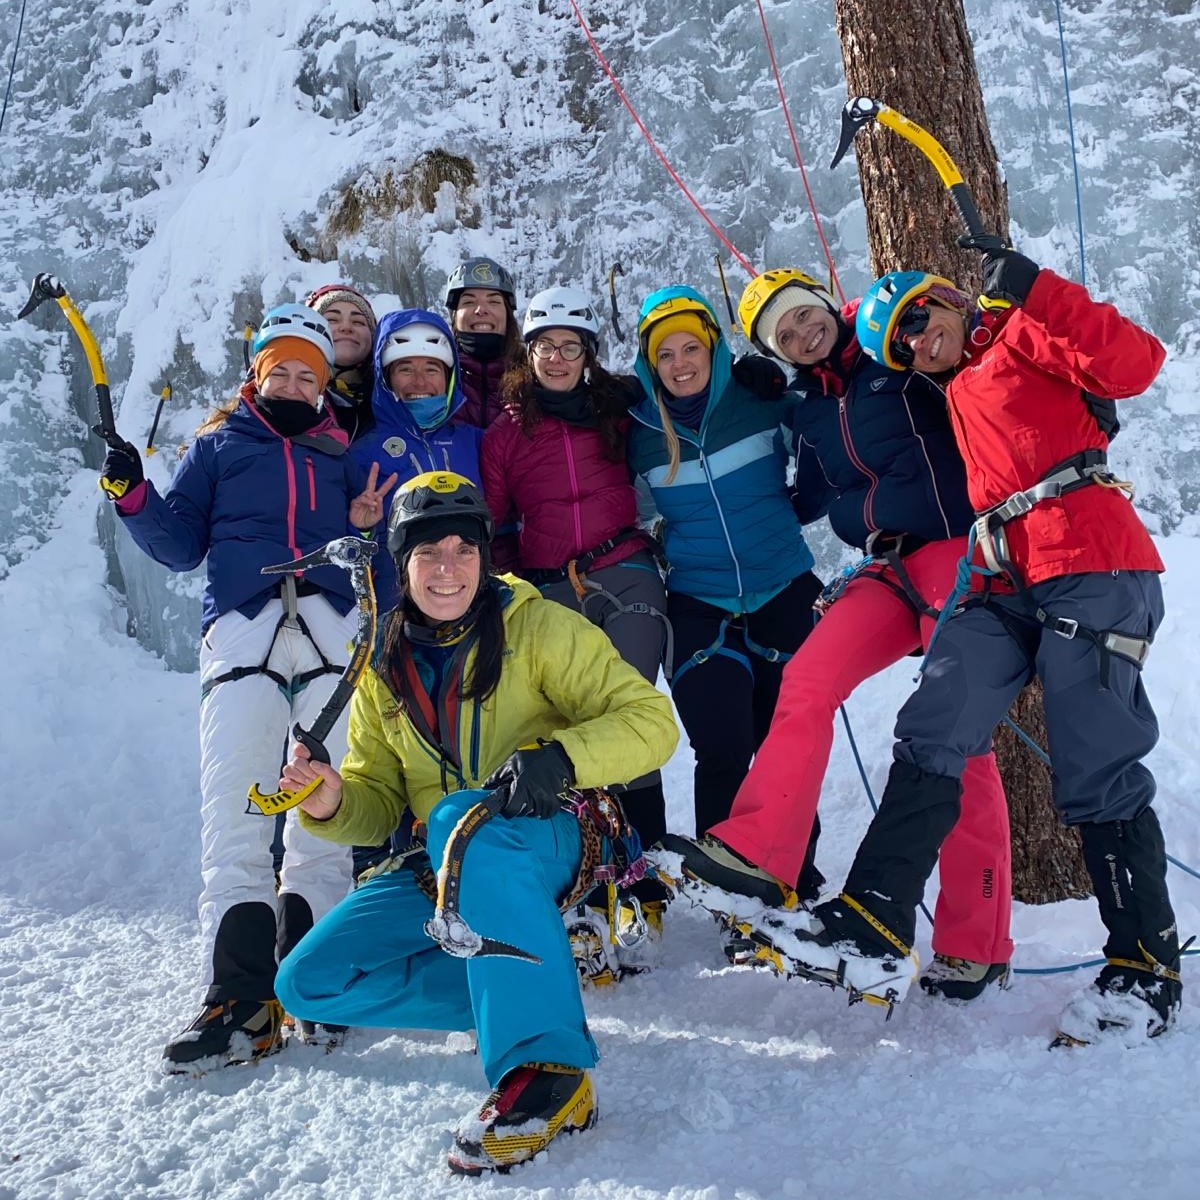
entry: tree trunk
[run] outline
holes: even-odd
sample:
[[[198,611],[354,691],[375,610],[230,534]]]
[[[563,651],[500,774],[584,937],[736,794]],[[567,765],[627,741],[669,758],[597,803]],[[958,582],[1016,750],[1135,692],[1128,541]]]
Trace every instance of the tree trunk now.
[[[987,230],[1008,236],[1007,195],[990,135],[962,0],[893,0],[885,5],[875,0],[834,0],[849,96],[863,95],[879,100],[923,127],[944,146],[962,174]],[[932,164],[902,137],[875,124],[859,132],[854,145],[866,209],[872,271],[877,276],[894,269],[924,269],[950,278],[965,290],[979,287],[980,255],[959,249],[955,238],[964,231],[960,219]],[[1035,904],[1091,894],[1090,884],[1080,856],[1078,834],[1061,826],[1050,799],[1050,773],[1006,725],[996,733],[997,760],[1008,798],[1012,828],[1014,897]],[[1011,715],[1043,748],[1046,743],[1040,684],[1035,681],[1016,700]]]

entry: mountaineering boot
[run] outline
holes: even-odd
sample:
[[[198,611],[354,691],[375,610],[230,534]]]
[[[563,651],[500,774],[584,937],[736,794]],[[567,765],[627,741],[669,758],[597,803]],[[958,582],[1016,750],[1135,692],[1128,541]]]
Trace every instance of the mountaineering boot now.
[[[778,945],[793,965],[806,968],[813,973],[808,977],[848,990],[851,1003],[863,1000],[887,1007],[889,1016],[893,1005],[904,998],[919,971],[918,959],[911,946],[912,932],[909,928],[896,929],[902,923],[888,916],[889,925],[855,898],[844,892],[839,896],[816,907],[812,913],[820,927],[815,933],[797,938],[792,946]],[[869,897],[873,907],[887,914],[890,908],[882,897]]]
[[[282,1049],[283,1010],[278,1000],[228,1000],[205,1005],[200,1015],[180,1034],[169,1042],[163,1053],[163,1071],[167,1074],[201,1075],[213,1068],[256,1061]]]
[[[1166,1032],[1173,1025],[1181,1006],[1182,986],[1179,971],[1182,954],[1176,924],[1165,881],[1167,860],[1161,830],[1153,809],[1147,808],[1133,820],[1082,824],[1083,859],[1093,883],[1103,922],[1110,934],[1103,949],[1108,960],[1095,981],[1069,1001],[1052,1046],[1086,1044],[1100,1039],[1133,1045]]]
[[[797,908],[800,902],[796,892],[786,883],[751,863],[713,835],[706,834],[697,839],[668,833],[647,856],[671,888],[686,895],[714,913],[735,916],[756,914],[764,908]]]
[[[968,959],[938,954],[934,955],[932,963],[919,977],[919,985],[927,994],[962,1001],[977,999],[993,982],[1002,990],[1010,987],[1011,971],[1009,963],[979,963]]]
[[[589,1072],[580,1068],[544,1063],[531,1063],[510,1070],[477,1111],[464,1120],[456,1131],[448,1162],[453,1173],[476,1176],[491,1170],[503,1173],[537,1155],[559,1134],[586,1130],[596,1123],[598,1113]]]

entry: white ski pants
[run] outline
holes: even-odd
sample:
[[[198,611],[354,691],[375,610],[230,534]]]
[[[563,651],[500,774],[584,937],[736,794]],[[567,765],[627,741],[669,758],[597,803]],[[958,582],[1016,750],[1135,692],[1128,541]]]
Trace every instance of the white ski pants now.
[[[200,646],[201,687],[237,668],[265,666],[288,683],[286,688],[264,672],[214,684],[201,701],[200,718],[202,816],[202,889],[198,903],[207,983],[211,983],[214,943],[223,915],[236,904],[259,902],[276,911],[277,901],[271,847],[276,821],[248,808],[247,791],[256,782],[264,792],[275,792],[295,721],[308,729],[337,683],[338,672],[322,673],[301,687],[297,677],[323,666],[314,641],[329,663],[340,669],[346,664],[356,628],[355,610],[342,617],[320,594],[299,597],[297,608],[311,638],[295,624],[280,625],[284,604],[275,598],[252,620],[235,611],[222,615],[208,630]],[[306,900],[316,921],[347,893],[351,880],[351,849],[313,836],[301,829],[294,810],[287,814],[279,894],[297,893]],[[346,754],[348,711],[344,711],[325,743],[335,767]],[[273,977],[273,963],[263,966]]]

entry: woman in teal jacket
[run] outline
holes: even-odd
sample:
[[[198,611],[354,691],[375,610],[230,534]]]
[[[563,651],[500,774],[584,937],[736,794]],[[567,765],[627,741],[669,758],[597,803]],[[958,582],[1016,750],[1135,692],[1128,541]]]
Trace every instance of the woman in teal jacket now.
[[[636,370],[645,394],[633,410],[629,441],[630,468],[647,483],[661,518],[667,573],[668,613],[674,633],[673,663],[668,664],[672,694],[696,757],[694,796],[697,836],[728,816],[734,796],[772,719],[784,665],[812,628],[811,605],[822,589],[800,523],[819,517],[828,494],[823,482],[809,495],[810,462],[798,463],[796,497],[789,490],[787,475],[792,439],[789,402],[760,398],[731,375],[732,358],[711,306],[690,287],[670,287],[651,294],[642,305]],[[810,860],[816,836],[798,883],[802,896],[814,897],[821,881]]]

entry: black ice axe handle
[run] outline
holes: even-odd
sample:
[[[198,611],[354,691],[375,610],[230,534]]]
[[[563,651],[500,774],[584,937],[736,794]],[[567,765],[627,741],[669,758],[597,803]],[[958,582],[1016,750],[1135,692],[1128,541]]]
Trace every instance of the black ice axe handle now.
[[[29,298],[18,314],[18,320],[27,317],[48,300],[56,301],[66,316],[83,347],[90,368],[97,399],[99,423],[91,429],[113,449],[122,447],[124,443],[117,433],[106,371],[97,340],[64,286],[56,276],[43,272],[35,277]]]
[[[446,952],[456,957],[506,956],[537,964],[542,961],[539,957],[507,943],[482,936],[471,929],[459,911],[459,899],[464,858],[469,844],[479,829],[498,815],[505,801],[507,792],[502,788],[493,791],[463,814],[447,842],[437,877],[437,893],[435,913],[425,924],[425,932]]]
[[[849,99],[842,110],[840,143],[831,163],[831,169],[836,167],[860,130],[874,120],[898,134],[917,148],[935,168],[943,185],[948,190],[969,237],[973,239],[992,237],[987,232],[959,168],[944,147],[926,130],[897,111],[875,99],[860,96]]]

